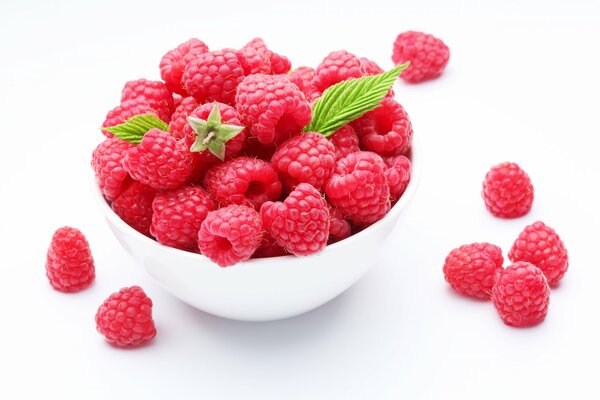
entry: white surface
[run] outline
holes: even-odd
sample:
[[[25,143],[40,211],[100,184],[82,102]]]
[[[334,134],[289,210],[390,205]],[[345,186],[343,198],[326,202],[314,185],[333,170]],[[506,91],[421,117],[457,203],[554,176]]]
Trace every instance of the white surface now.
[[[422,158],[421,149],[416,139],[411,150],[411,181],[402,196],[383,219],[345,240],[328,246],[316,255],[309,257],[288,256],[272,258],[252,259],[236,264],[234,268],[222,268],[204,256],[163,246],[141,234],[129,226],[111,209],[94,180],[92,186],[95,199],[115,235],[127,252],[161,284],[164,289],[193,307],[217,316],[242,321],[274,321],[297,316],[321,306],[346,290],[355,283],[379,261],[378,256],[390,243],[393,230],[402,226],[410,210],[422,173]]]
[[[452,2],[369,2],[322,5],[317,0],[266,5],[246,1],[242,7],[231,2],[143,2],[136,6],[121,2],[0,2],[0,113],[2,117],[2,144],[0,148],[0,225],[1,261],[0,398],[89,398],[320,399],[453,399],[598,398],[599,316],[598,228],[600,221],[598,112],[600,12],[597,1],[506,1],[492,7],[474,0]],[[426,154],[423,181],[405,225],[394,233],[396,245],[385,250],[382,262],[344,295],[307,315],[274,323],[238,323],[198,312],[165,292],[127,256],[105,225],[88,188],[90,152],[101,137],[97,129],[106,111],[117,103],[122,82],[140,77],[157,78],[159,57],[168,49],[191,36],[198,36],[215,48],[239,45],[256,34],[297,63],[315,64],[330,50],[345,48],[389,66],[391,43],[396,33],[411,28],[429,31],[445,39],[453,55],[443,78],[420,86],[396,85],[396,93],[411,117]],[[448,250],[465,242],[488,240],[507,249],[522,227],[539,218],[558,230],[570,252],[571,267],[560,287],[552,292],[547,321],[532,329],[512,329],[503,325],[490,303],[471,301],[452,294],[442,279],[441,267]],[[158,335],[151,345],[132,351],[114,350],[95,331],[93,316],[100,302],[116,289],[139,283],[154,300]],[[99,277],[90,289],[72,296],[53,291],[44,278],[45,252],[53,230],[66,223],[81,228],[91,242]],[[485,211],[479,196],[481,180],[490,165],[505,160],[516,160],[530,173],[537,193],[532,214],[514,221],[496,220]]]

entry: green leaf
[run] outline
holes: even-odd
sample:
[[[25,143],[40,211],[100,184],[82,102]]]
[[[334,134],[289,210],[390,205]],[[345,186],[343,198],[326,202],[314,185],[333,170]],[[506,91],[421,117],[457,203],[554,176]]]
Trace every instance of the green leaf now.
[[[154,115],[152,114],[135,115],[124,122],[124,123],[109,127],[100,128],[112,133],[118,138],[133,143],[139,144],[141,141],[145,133],[154,128],[157,128],[163,131],[168,131],[168,125],[163,121]]]
[[[326,89],[320,98],[316,100],[312,107],[312,120],[309,125],[305,127],[304,131],[318,132],[327,137],[344,125],[362,116],[367,112],[377,108],[382,100],[389,91],[402,71],[408,67],[409,61],[381,74],[341,82]]]

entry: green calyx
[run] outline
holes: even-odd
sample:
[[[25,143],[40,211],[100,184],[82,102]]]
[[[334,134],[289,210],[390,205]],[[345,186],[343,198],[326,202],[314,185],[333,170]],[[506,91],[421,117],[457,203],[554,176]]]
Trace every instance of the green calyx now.
[[[225,143],[230,140],[242,132],[246,128],[242,126],[223,124],[221,120],[221,116],[218,104],[216,102],[207,119],[205,120],[191,116],[187,117],[188,123],[197,135],[195,143],[191,146],[190,151],[197,152],[208,150],[223,162],[225,155]]]

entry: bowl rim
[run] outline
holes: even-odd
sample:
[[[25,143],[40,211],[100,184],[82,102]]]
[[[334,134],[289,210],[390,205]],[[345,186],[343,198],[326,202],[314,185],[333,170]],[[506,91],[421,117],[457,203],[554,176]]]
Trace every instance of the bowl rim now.
[[[329,251],[333,251],[342,246],[350,245],[379,226],[387,223],[406,206],[414,196],[421,180],[423,159],[421,147],[418,139],[413,138],[411,146],[411,179],[405,191],[401,197],[385,216],[380,220],[351,236],[341,241],[328,245],[321,252],[307,256],[303,258],[319,256]],[[151,246],[156,246],[158,251],[164,251],[178,257],[187,257],[191,259],[197,259],[200,264],[209,264],[213,267],[221,270],[226,269],[221,267],[204,255],[174,248],[163,245],[157,241],[142,234],[131,227],[122,220],[111,208],[101,192],[96,180],[93,171],[91,174],[91,182],[92,194],[97,204],[106,219],[120,230],[137,237]],[[299,257],[295,255],[287,255],[285,256],[249,259],[238,263],[236,265],[249,265],[265,263],[282,262],[289,259]]]

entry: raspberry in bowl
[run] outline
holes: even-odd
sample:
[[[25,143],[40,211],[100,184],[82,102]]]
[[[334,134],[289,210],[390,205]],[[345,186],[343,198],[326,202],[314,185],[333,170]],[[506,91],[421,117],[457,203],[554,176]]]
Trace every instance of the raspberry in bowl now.
[[[302,314],[322,305],[339,295],[353,285],[375,264],[395,226],[400,224],[407,212],[420,179],[422,167],[421,152],[417,143],[413,142],[410,157],[412,165],[411,180],[402,196],[381,220],[345,239],[327,246],[317,254],[302,257],[291,255],[263,258],[255,258],[240,262],[231,267],[222,268],[205,256],[163,245],[136,230],[123,221],[111,208],[94,180],[93,191],[99,207],[116,237],[130,255],[157,281],[169,292],[191,306],[215,315],[231,319],[249,321],[264,321],[277,320]]]

